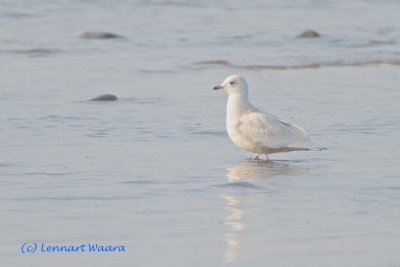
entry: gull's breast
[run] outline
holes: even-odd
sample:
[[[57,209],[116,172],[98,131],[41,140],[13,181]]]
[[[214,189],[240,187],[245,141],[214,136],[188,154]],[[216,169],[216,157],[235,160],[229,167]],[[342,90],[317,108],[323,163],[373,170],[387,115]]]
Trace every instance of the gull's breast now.
[[[228,135],[233,143],[238,147],[241,149],[249,151],[255,153],[262,153],[263,147],[262,143],[258,141],[250,139],[243,134],[240,129],[240,121],[238,120],[234,122],[227,122],[227,131]]]

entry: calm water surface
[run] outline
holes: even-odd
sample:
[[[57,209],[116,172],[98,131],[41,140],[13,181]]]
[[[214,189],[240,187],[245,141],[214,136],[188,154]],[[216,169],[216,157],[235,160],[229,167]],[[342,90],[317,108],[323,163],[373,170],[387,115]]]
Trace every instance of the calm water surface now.
[[[0,211],[0,259],[3,266],[109,266],[116,263],[124,266],[400,266],[400,185],[399,178],[400,142],[399,95],[400,73],[400,4],[396,1],[268,1],[124,1],[119,3],[107,1],[11,1],[1,0],[0,5]],[[249,154],[234,147],[225,133],[225,117],[226,93],[210,90],[232,73],[242,74],[249,82],[251,100],[257,107],[307,128],[314,141],[330,149],[320,152],[299,152],[271,155],[272,162],[248,161]],[[78,245],[89,242],[107,245],[125,245],[126,253],[49,253],[21,254],[21,247],[25,242],[52,245]],[[125,38],[105,40],[86,40],[78,37],[83,32],[96,30],[113,32]],[[105,92],[119,95],[119,101],[103,103],[87,101]],[[296,39],[295,35],[312,28],[322,34],[319,39]]]

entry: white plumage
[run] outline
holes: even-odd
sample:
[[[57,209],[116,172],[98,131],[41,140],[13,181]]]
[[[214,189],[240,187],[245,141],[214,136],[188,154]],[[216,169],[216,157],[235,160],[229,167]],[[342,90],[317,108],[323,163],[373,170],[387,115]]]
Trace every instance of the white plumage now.
[[[231,140],[241,149],[256,153],[253,159],[258,159],[259,154],[264,154],[267,161],[268,154],[280,152],[284,152],[315,149],[315,145],[312,144],[306,131],[298,126],[281,120],[274,115],[262,112],[255,107],[251,105],[248,99],[248,87],[245,79],[237,75],[231,75],[220,85],[214,87],[214,90],[223,89],[229,94],[227,106],[226,126],[228,134]]]

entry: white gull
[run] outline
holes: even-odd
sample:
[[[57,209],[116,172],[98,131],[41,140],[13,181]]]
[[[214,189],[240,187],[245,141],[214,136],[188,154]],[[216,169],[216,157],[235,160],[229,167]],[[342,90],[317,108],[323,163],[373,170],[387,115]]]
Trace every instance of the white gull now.
[[[248,101],[248,86],[246,81],[243,77],[236,75],[231,75],[220,85],[214,87],[214,90],[223,89],[229,94],[227,105],[226,125],[228,134],[233,143],[241,149],[255,153],[254,159],[258,159],[260,154],[264,155],[266,160],[268,160],[268,154],[282,152],[298,151],[319,150],[310,140],[308,133],[305,130],[298,126],[284,121],[271,114],[261,112]]]

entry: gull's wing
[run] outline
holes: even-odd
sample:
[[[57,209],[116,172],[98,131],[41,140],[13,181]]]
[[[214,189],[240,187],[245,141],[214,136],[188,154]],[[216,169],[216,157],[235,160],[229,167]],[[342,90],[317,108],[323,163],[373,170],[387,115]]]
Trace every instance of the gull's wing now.
[[[260,143],[266,147],[271,148],[282,148],[286,147],[301,148],[307,148],[310,143],[309,137],[305,130],[295,125],[280,120],[272,114],[264,114],[258,111],[251,111],[243,114],[240,118],[238,129],[241,133],[242,137],[252,142]]]

